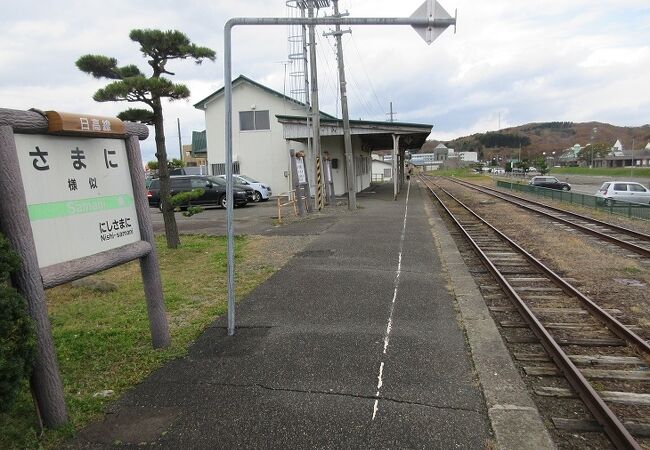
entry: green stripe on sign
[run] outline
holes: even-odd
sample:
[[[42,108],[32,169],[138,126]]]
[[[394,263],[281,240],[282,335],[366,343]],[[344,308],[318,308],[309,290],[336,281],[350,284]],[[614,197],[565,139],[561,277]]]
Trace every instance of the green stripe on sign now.
[[[30,221],[34,221],[59,218],[76,215],[90,213],[128,207],[134,204],[134,200],[132,196],[124,194],[109,196],[69,201],[64,201],[29,205],[28,210]]]

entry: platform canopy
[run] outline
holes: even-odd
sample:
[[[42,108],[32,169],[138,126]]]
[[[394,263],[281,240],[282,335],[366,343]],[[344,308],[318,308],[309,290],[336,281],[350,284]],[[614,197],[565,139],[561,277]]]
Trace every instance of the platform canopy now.
[[[350,120],[351,135],[360,137],[362,144],[362,149],[366,151],[373,151],[393,149],[393,135],[400,135],[399,146],[400,150],[418,149],[424,144],[434,125],[398,122],[389,122]],[[276,115],[277,121],[283,125],[284,139],[305,142],[310,135],[306,117],[283,115]],[[321,115],[321,137],[336,136],[343,136],[343,119],[326,118]]]

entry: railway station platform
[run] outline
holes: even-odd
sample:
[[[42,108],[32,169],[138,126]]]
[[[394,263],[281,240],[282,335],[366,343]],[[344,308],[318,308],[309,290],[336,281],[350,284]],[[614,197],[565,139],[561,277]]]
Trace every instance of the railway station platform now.
[[[505,349],[476,288],[424,187],[413,178],[395,202],[391,185],[376,186],[358,195],[359,211],[330,219],[325,227],[318,227],[313,242],[238,304],[236,336],[227,337],[225,316],[215,321],[190,348],[187,356],[166,364],[118,400],[104,420],[86,427],[69,446],[75,448],[108,448],[116,444],[170,448],[303,448],[326,447],[367,448],[553,448],[551,441]],[[290,225],[277,232],[291,233]],[[309,227],[309,221],[295,226]]]

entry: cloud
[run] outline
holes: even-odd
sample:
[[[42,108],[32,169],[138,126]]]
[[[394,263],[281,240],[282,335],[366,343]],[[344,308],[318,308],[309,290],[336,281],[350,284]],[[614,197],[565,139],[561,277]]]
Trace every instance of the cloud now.
[[[634,126],[646,122],[650,96],[644,71],[650,62],[650,8],[645,0],[546,0],[539,2],[440,0],[450,14],[458,8],[458,34],[449,28],[429,47],[409,26],[359,26],[343,36],[350,117],[385,121],[391,100],[398,120],[434,124],[433,137],[448,139],[478,131],[496,130],[501,116],[501,127],[543,120],[600,121]],[[169,67],[176,75],[173,81],[187,84],[193,94],[189,101],[165,103],[165,128],[169,153],[178,152],[177,117],[181,122],[182,143],[190,143],[191,131],[204,129],[203,113],[191,105],[223,86],[223,26],[228,17],[245,16],[283,17],[290,13],[284,1],[188,0],[181,5],[173,0],[114,1],[100,11],[82,0],[71,0],[61,3],[25,0],[15,3],[0,16],[0,106],[19,109],[34,107],[109,115],[115,115],[128,105],[92,102],[92,94],[105,83],[80,72],[73,63],[85,53],[103,54],[117,58],[121,64],[137,64],[143,71],[149,67],[128,34],[132,28],[180,29],[196,43],[217,50],[217,61],[198,66],[189,61],[171,62]],[[236,27],[233,33],[233,76],[242,73],[281,92],[291,90],[291,67],[284,67],[288,55],[287,26],[251,27]],[[331,27],[317,27],[317,46],[321,109],[333,114],[341,110],[333,38],[321,36]],[[357,17],[406,17],[416,10],[423,0],[340,0],[340,7]],[[144,159],[154,159],[153,137],[142,143]]]

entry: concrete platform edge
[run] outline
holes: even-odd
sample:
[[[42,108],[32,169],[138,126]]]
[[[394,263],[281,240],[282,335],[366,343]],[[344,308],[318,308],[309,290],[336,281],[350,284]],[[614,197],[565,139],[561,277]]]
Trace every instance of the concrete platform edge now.
[[[499,449],[556,449],[541,416],[515,366],[477,286],[467,268],[454,241],[441,218],[435,213],[431,205],[426,205],[433,236],[435,241],[461,316],[470,348],[473,361],[485,399],[491,424]]]

